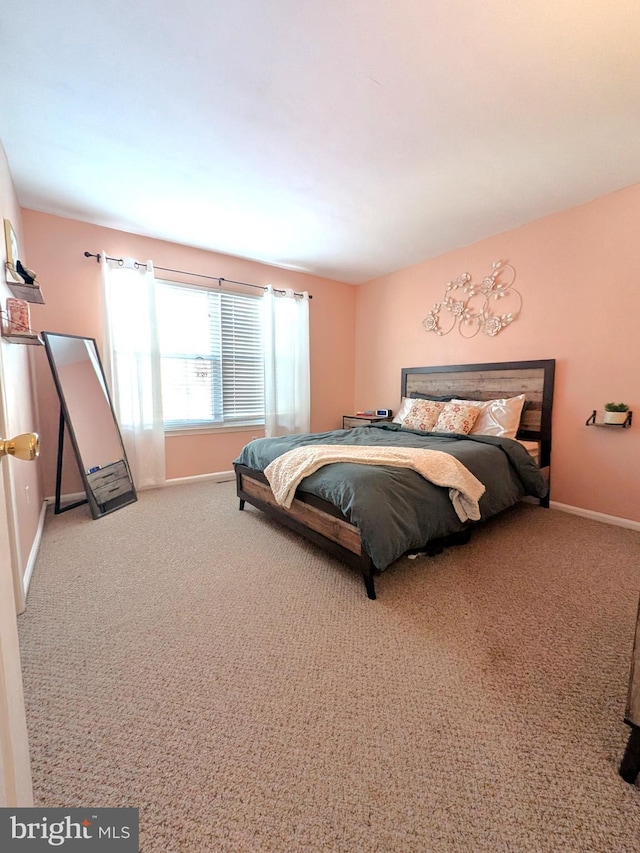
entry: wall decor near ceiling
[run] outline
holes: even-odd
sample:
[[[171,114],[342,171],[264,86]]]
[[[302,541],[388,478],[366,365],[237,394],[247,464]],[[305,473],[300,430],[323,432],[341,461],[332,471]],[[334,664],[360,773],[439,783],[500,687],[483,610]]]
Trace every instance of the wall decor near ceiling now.
[[[6,267],[7,275],[13,280],[21,282],[22,280],[16,269],[16,262],[18,258],[18,248],[16,236],[10,221],[4,218],[4,226],[6,250]]]
[[[481,284],[473,284],[471,275],[466,272],[446,284],[444,299],[436,303],[423,320],[425,330],[442,336],[447,334],[457,327],[460,334],[467,338],[473,337],[481,331],[488,336],[495,336],[518,317],[522,307],[522,296],[513,286],[517,273],[511,264],[496,260],[492,266],[492,272],[482,280]],[[512,306],[512,310],[501,313],[496,312],[496,304],[507,298],[507,303],[503,307]],[[445,314],[449,314],[451,318],[448,328],[441,328],[441,322]]]

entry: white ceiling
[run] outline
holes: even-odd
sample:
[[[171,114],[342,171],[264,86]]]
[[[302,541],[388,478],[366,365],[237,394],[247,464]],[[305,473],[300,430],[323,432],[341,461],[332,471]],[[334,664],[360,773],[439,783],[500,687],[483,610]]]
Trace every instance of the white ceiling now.
[[[0,129],[20,203],[24,207],[351,282],[356,284],[640,181],[640,3],[636,0],[218,0],[0,0]]]

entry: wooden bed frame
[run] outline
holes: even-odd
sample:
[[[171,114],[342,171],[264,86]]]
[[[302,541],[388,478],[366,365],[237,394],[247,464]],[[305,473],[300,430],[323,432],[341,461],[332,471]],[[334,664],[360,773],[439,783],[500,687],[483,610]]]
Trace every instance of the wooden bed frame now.
[[[550,478],[552,411],[555,359],[545,360],[407,368],[402,369],[401,396],[408,397],[414,392],[438,395],[449,394],[468,399],[486,400],[512,397],[524,393],[526,399],[517,438],[539,443],[539,465],[549,483]],[[237,463],[235,469],[240,511],[248,502],[333,555],[362,574],[368,597],[375,600],[374,576],[379,573],[362,547],[359,532],[335,505],[298,489],[290,509],[286,509],[277,503],[264,474]],[[425,543],[421,551],[431,556],[441,552],[447,546],[466,543],[469,539],[470,529],[466,528],[462,533]],[[549,495],[539,502],[544,508],[549,506]]]

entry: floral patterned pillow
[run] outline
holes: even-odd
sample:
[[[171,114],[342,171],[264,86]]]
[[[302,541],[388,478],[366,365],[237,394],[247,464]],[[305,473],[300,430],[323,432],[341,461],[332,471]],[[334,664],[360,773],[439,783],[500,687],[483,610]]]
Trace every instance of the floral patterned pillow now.
[[[462,434],[468,434],[471,430],[479,414],[479,408],[462,403],[451,402],[444,405],[444,407],[433,427],[433,432],[446,432]]]
[[[414,400],[408,413],[405,417],[402,425],[407,428],[425,431],[432,431],[443,409],[445,404],[438,402],[423,400]]]

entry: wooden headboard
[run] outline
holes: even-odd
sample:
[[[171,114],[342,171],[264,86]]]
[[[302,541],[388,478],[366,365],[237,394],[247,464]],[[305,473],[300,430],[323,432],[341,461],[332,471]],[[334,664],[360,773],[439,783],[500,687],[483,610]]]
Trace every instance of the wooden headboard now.
[[[506,398],[524,394],[526,398],[517,438],[540,442],[540,468],[548,468],[550,464],[552,423],[552,411],[555,368],[555,359],[544,360],[402,368],[401,397],[409,397],[414,392],[437,395],[454,395],[461,398],[483,400]]]

